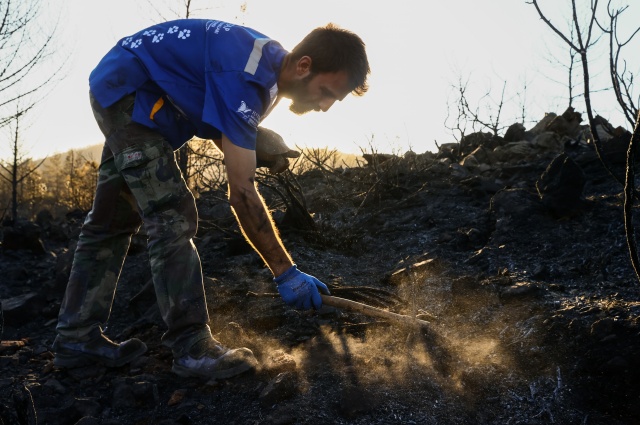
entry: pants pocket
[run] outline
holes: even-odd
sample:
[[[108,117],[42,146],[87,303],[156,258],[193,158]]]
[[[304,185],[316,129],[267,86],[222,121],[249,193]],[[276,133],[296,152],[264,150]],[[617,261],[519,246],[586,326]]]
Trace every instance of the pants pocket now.
[[[145,216],[171,207],[177,204],[190,193],[183,178],[175,160],[174,153],[170,146],[165,141],[157,141],[153,143],[147,143],[127,148],[114,156],[116,167],[124,178],[135,198],[139,208]]]

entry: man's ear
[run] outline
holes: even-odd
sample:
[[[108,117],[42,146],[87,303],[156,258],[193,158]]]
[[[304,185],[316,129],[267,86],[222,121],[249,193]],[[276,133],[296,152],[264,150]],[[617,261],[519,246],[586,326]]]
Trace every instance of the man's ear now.
[[[297,61],[296,66],[296,75],[303,78],[308,76],[311,72],[312,59],[308,56],[303,56]]]

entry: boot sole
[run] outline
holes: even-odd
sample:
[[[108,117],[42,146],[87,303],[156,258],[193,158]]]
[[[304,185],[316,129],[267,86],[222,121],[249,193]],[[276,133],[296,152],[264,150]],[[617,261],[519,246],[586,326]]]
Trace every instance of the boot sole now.
[[[64,368],[75,368],[98,363],[107,367],[120,367],[136,359],[147,351],[146,344],[136,351],[126,356],[116,359],[109,359],[99,356],[92,355],[85,353],[72,354],[62,353],[56,353],[53,362],[54,366]]]
[[[181,377],[185,377],[186,378],[191,377],[213,379],[228,379],[255,368],[257,365],[257,360],[253,359],[253,360],[238,365],[230,368],[215,371],[206,373],[200,372],[194,369],[179,365],[174,362],[172,366],[172,372]]]

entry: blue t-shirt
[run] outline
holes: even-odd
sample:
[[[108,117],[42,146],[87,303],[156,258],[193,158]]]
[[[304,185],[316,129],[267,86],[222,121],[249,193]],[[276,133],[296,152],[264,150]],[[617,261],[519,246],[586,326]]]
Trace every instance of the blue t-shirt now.
[[[199,19],[182,19],[155,25],[119,41],[104,57],[90,75],[90,89],[101,106],[108,107],[126,95],[135,92],[135,104],[132,117],[134,121],[157,130],[177,149],[194,136],[206,139],[218,139],[223,132],[234,144],[247,149],[255,149],[257,126],[277,98],[277,81],[283,59],[288,52],[277,42],[249,28],[220,21]]]

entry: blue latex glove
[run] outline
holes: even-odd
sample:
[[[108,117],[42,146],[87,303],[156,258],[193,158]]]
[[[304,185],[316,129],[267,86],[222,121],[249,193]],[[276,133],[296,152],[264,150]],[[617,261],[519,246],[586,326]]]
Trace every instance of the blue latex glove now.
[[[322,308],[322,300],[319,292],[329,295],[330,293],[326,285],[313,276],[300,272],[295,264],[279,276],[274,279],[281,297],[287,305],[300,309],[309,310],[312,306],[316,309]]]

